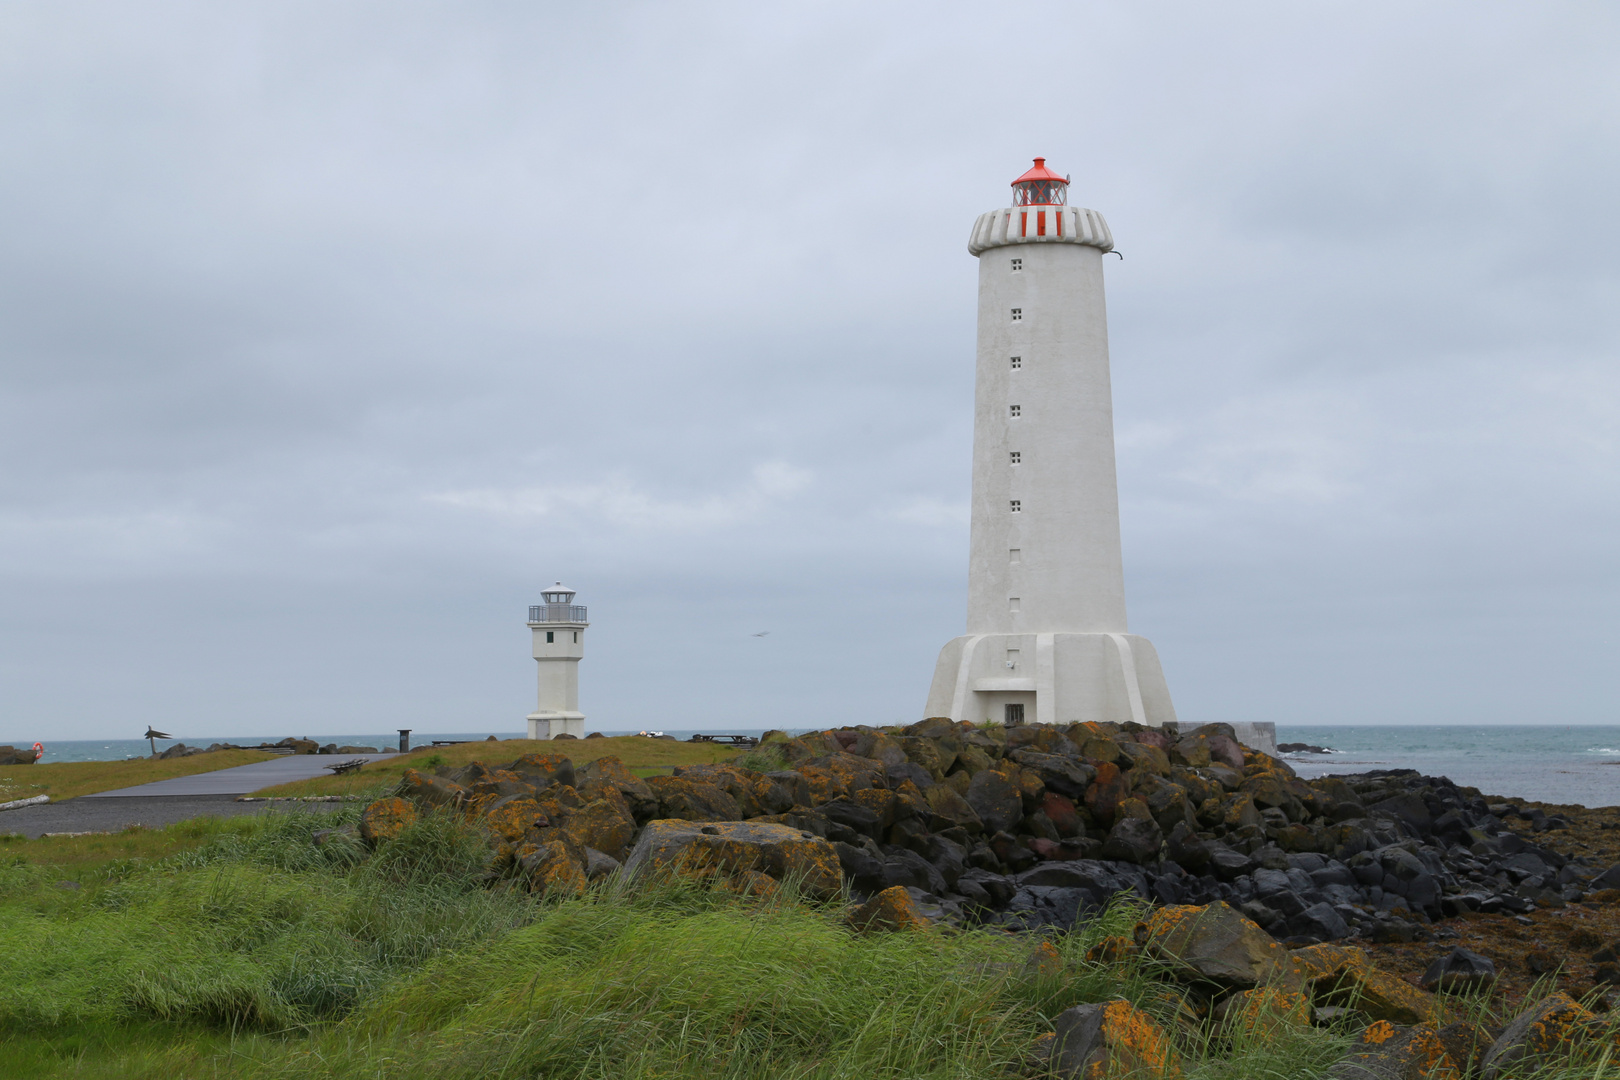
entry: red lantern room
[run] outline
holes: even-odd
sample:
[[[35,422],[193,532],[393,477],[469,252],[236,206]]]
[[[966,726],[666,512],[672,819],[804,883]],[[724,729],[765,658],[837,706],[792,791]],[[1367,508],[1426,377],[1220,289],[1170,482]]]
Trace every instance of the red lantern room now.
[[[1066,205],[1069,179],[1053,172],[1047,168],[1043,157],[1036,157],[1032,168],[1011,183],[1015,193],[1014,206]]]

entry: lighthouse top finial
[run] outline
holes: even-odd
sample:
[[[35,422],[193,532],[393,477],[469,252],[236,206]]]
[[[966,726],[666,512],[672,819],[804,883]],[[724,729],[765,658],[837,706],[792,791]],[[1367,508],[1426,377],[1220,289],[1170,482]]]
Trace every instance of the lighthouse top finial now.
[[[1035,157],[1034,166],[1011,183],[1015,193],[1014,206],[1038,205],[1067,205],[1068,179],[1048,169],[1044,157]]]

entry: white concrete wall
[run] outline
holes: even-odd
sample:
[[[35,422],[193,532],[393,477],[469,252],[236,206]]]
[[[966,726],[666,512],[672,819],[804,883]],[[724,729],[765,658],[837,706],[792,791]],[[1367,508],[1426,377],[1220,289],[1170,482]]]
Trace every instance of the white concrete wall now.
[[[585,624],[549,623],[531,624],[533,656],[537,662],[537,709],[527,718],[530,737],[544,739],[565,732],[582,736],[584,718],[578,707],[578,666],[584,652]]]
[[[1079,721],[1136,722],[1156,726],[1177,720],[1157,652],[1147,638],[1126,634],[1035,633],[1012,635],[969,635],[953,639],[942,649],[924,715],[1001,723],[1006,702],[1025,703],[1025,722],[1068,723]]]
[[[1127,630],[1120,540],[1102,261],[1103,252],[1092,246],[1073,244],[1016,244],[988,249],[980,257],[980,276],[968,616],[968,633],[1061,632],[1123,632]]]

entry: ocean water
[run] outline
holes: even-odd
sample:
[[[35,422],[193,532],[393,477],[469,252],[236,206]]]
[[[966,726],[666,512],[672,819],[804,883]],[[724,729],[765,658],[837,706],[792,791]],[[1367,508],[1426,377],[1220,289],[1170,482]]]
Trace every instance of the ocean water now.
[[[149,757],[152,749],[146,739],[57,741],[43,740],[45,754],[40,763],[88,761],[110,761]],[[387,734],[337,735],[311,734],[307,736],[322,744],[369,746],[385,752],[397,751],[399,737],[396,731]],[[478,741],[493,735],[498,739],[519,739],[527,737],[522,731],[459,733],[413,732],[409,738],[412,753],[430,747],[433,740]],[[265,742],[277,743],[288,736],[194,736],[182,735],[177,739],[155,741],[159,752],[181,741],[189,747],[206,747],[216,742],[252,746]],[[733,734],[759,736],[764,728],[704,728],[704,734]],[[0,745],[31,746],[36,739],[16,738],[10,740],[0,739]],[[669,730],[664,733],[684,741],[697,732],[693,730]],[[635,735],[635,730],[605,731],[604,735]]]
[[[1458,784],[1477,788],[1487,795],[1510,796],[1553,803],[1598,806],[1620,805],[1620,726],[1486,725],[1356,726],[1278,724],[1278,743],[1305,742],[1332,750],[1327,754],[1284,753],[1283,757],[1304,778],[1377,769],[1408,768],[1430,775],[1446,776]]]
[[[1431,775],[1445,775],[1459,784],[1476,787],[1487,794],[1591,806],[1620,805],[1620,726],[1528,726],[1458,725],[1389,726],[1278,725],[1278,742],[1304,742],[1328,748],[1331,753],[1283,755],[1304,778],[1374,769],[1409,768]],[[149,750],[146,740],[46,741],[44,762],[110,760],[147,756]],[[398,747],[398,732],[349,735],[310,735],[321,743],[373,746],[385,751]],[[433,740],[481,740],[492,734],[501,739],[523,738],[523,732],[430,733],[412,731],[412,751],[430,746]],[[206,746],[215,741],[243,744],[278,741],[285,736],[182,736],[188,746]],[[760,735],[764,728],[704,728],[704,733]],[[665,733],[685,741],[695,731],[669,729]],[[603,732],[609,735],[637,734],[632,730]],[[11,745],[28,746],[33,740],[12,740]],[[159,751],[173,743],[158,741]]]

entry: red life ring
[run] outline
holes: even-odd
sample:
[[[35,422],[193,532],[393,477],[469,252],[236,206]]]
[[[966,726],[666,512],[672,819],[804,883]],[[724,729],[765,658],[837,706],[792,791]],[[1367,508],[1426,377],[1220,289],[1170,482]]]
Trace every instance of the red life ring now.
[[[44,756],[44,748],[41,742],[36,741],[32,748],[35,754],[35,760],[36,762]]]

